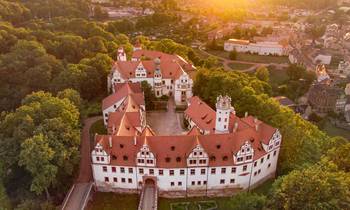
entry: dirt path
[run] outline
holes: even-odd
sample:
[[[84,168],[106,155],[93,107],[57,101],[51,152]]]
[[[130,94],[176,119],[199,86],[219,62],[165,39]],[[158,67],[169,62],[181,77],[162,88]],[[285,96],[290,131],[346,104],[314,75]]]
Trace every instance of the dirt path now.
[[[81,135],[81,144],[80,153],[81,151],[80,169],[78,179],[75,181],[78,183],[84,182],[88,182],[92,181],[91,160],[90,154],[91,150],[90,145],[90,129],[92,125],[93,124],[97,121],[103,118],[101,117],[103,116],[98,116],[96,117],[89,118],[85,120],[84,121],[84,126]]]
[[[254,62],[240,61],[232,60],[219,56],[212,54],[204,50],[203,51],[203,46],[200,46],[198,49],[203,53],[209,56],[212,56],[218,59],[223,61],[224,69],[227,70],[234,70],[228,65],[231,63],[242,64],[246,64],[253,65],[253,66],[247,69],[241,70],[238,71],[244,72],[248,72],[253,71],[257,68],[261,66],[265,66],[273,65],[277,67],[277,68],[281,68],[288,67],[288,64],[267,63],[258,63]]]
[[[81,142],[80,151],[81,157],[79,169],[79,175],[75,183],[72,187],[72,191],[67,194],[63,204],[62,205],[62,209],[67,210],[79,210],[85,205],[91,189],[93,180],[91,168],[91,160],[90,153],[91,155],[90,140],[90,128],[94,123],[103,118],[100,116],[94,117],[86,119],[83,124],[84,126],[81,135]]]

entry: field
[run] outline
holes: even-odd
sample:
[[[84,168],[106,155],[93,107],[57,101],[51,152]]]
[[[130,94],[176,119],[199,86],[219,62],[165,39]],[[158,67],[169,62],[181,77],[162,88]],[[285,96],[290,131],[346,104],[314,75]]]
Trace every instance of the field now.
[[[237,53],[237,61],[242,61],[256,63],[278,63],[276,64],[285,63],[289,63],[289,60],[287,56],[265,56],[253,54],[243,53]],[[208,52],[219,57],[226,58],[224,59],[229,59],[229,52],[224,51],[212,50],[208,50]]]
[[[250,68],[254,66],[255,65],[250,64],[234,63],[229,63],[228,66],[233,70],[245,70]]]
[[[350,131],[340,128],[337,127],[332,124],[328,121],[322,126],[322,130],[324,130],[328,135],[333,136],[341,136],[349,140],[350,140]]]
[[[87,210],[116,210],[114,209],[123,210],[133,210],[137,209],[138,204],[139,200],[139,195],[135,194],[124,194],[110,193],[96,192],[93,197],[93,201],[88,204]],[[175,209],[185,209],[184,206],[188,206],[188,210],[198,210],[197,203],[201,201],[209,201],[201,204],[202,207],[209,206],[216,202],[219,210],[231,210],[230,205],[229,206],[231,197],[210,198],[206,197],[199,197],[195,198],[181,198],[173,199],[163,198],[159,198],[158,203],[158,210],[171,210],[171,204],[176,207]],[[256,188],[251,191],[254,193],[267,195],[271,187],[274,180],[272,179],[267,181],[263,184]]]
[[[98,192],[94,194],[93,199],[88,205],[87,210],[117,210],[115,209],[122,210],[135,210],[138,208],[139,196],[140,195],[134,194],[126,194],[106,193]]]
[[[106,128],[105,128],[104,124],[103,119],[97,121],[91,126],[90,130],[90,134],[94,135],[94,134],[98,133],[96,134],[107,134]]]
[[[268,67],[268,68],[270,75],[270,83],[273,84],[279,85],[283,84],[287,79],[288,81],[288,76],[286,72],[286,69],[276,69],[275,67],[271,66]]]

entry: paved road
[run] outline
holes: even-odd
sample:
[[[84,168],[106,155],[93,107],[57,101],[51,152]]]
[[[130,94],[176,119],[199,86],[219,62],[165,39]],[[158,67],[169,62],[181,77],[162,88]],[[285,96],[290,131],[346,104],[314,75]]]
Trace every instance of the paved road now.
[[[179,135],[183,134],[186,130],[183,130],[181,126],[183,115],[184,114],[175,112],[175,106],[174,99],[170,96],[168,103],[168,109],[166,112],[162,111],[156,112],[147,112],[146,116],[147,120],[147,122],[157,135]]]
[[[79,210],[84,203],[85,200],[88,195],[88,193],[92,180],[91,162],[90,133],[90,129],[93,123],[103,118],[100,116],[94,117],[84,120],[84,125],[81,136],[81,144],[80,151],[81,155],[79,175],[74,186],[74,188],[71,194],[65,196],[70,196],[65,199],[67,201],[64,210]]]
[[[141,209],[144,210],[154,210],[155,208],[155,187],[151,185],[149,186],[145,186],[143,198],[143,204]]]

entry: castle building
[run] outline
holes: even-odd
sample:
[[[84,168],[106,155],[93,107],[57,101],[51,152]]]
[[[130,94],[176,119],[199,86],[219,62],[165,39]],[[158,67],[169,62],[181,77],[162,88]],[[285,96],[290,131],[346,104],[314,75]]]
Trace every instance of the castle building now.
[[[160,97],[164,95],[174,97],[176,105],[186,104],[187,99],[192,98],[192,88],[193,82],[187,72],[195,69],[192,65],[179,56],[175,55],[171,55],[164,53],[155,51],[141,50],[138,48],[133,53],[131,61],[126,60],[126,56],[123,49],[119,47],[118,54],[118,59],[113,65],[111,73],[108,78],[109,89],[115,92],[115,86],[120,83],[133,82],[131,83],[146,81],[153,89],[156,97]]]
[[[281,44],[277,42],[258,42],[254,43],[249,41],[250,40],[228,39],[224,44],[224,50],[229,52],[234,50],[238,52],[247,53],[257,54],[262,55],[277,55],[279,56],[288,55],[289,51],[289,47],[285,44]]]
[[[212,110],[208,105],[197,97],[191,97],[188,101],[188,107],[185,113],[190,129],[186,135],[168,136],[157,136],[148,125],[141,122],[134,122],[137,117],[129,117],[130,113],[140,112],[142,105],[130,96],[137,91],[136,84],[118,84],[115,94],[118,94],[118,98],[124,98],[107,120],[109,131],[108,135],[95,135],[95,146],[91,153],[94,183],[97,190],[102,191],[125,193],[139,193],[146,183],[152,183],[156,186],[160,196],[165,197],[210,196],[229,196],[239,191],[253,188],[275,175],[282,137],[278,129],[274,128],[251,116],[238,117],[231,105],[231,99],[225,95],[217,97],[216,111]],[[119,93],[122,89],[125,93]]]

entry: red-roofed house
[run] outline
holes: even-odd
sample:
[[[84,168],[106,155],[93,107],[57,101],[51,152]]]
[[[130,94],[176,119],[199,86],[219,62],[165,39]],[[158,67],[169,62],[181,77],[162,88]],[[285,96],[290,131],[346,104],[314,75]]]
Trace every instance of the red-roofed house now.
[[[193,81],[186,72],[186,68],[192,69],[193,66],[189,64],[182,58],[176,55],[171,55],[155,51],[138,50],[134,52],[132,61],[119,60],[114,63],[111,73],[108,78],[109,88],[115,91],[119,83],[132,82],[132,83],[146,81],[153,87],[156,96],[160,97],[164,95],[173,96],[176,104],[185,104],[188,98],[192,97],[192,89]],[[149,60],[143,60],[144,57]]]
[[[111,114],[109,120],[115,124],[108,123],[111,135],[95,135],[95,147],[91,154],[92,158],[92,167],[94,180],[97,190],[124,193],[133,193],[140,192],[143,186],[151,180],[156,186],[161,197],[212,196],[230,196],[241,190],[251,189],[275,175],[282,137],[278,129],[274,128],[251,116],[240,118],[236,116],[229,97],[218,96],[215,111],[197,97],[190,98],[188,108],[185,112],[186,118],[191,121],[190,126],[191,130],[185,135],[171,136],[157,136],[149,126],[140,127],[137,112],[138,107],[130,97],[116,112]]]

